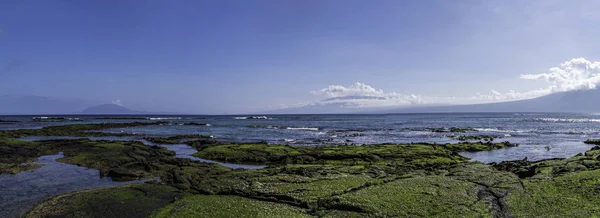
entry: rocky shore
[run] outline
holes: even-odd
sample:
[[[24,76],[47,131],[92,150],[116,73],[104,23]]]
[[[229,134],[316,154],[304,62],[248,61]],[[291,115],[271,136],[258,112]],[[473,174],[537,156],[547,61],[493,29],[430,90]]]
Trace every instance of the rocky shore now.
[[[308,217],[565,217],[590,217],[600,214],[600,201],[597,197],[600,178],[600,147],[595,147],[585,153],[570,158],[546,160],[532,162],[525,160],[486,164],[471,161],[458,153],[465,151],[490,151],[518,145],[507,142],[496,143],[489,141],[436,144],[423,143],[350,146],[293,146],[266,144],[228,144],[216,142],[209,137],[198,135],[183,135],[166,138],[145,138],[163,146],[147,145],[138,141],[94,141],[87,139],[25,142],[13,138],[29,136],[95,136],[106,133],[89,131],[143,125],[160,125],[160,123],[128,123],[124,124],[82,124],[48,127],[35,130],[20,130],[0,131],[0,174],[13,174],[40,167],[32,164],[39,156],[63,152],[64,156],[58,162],[97,169],[101,176],[106,176],[116,181],[130,181],[144,179],[159,179],[142,184],[132,184],[117,187],[78,191],[53,197],[32,208],[24,217]],[[268,165],[262,169],[231,169],[217,164],[197,162],[189,159],[177,158],[175,153],[164,148],[177,143],[185,143],[197,149],[195,157],[230,163]]]

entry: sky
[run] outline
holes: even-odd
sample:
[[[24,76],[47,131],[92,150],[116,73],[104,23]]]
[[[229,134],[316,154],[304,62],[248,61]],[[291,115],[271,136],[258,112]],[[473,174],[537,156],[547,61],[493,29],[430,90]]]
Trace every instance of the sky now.
[[[79,1],[75,0],[2,0],[0,4],[0,95],[30,95],[77,99],[101,103],[117,103],[138,110],[205,114],[248,113],[309,105],[330,98],[334,101],[353,101],[356,107],[405,106],[432,104],[466,104],[527,99],[557,92],[595,88],[600,80],[600,42],[600,2],[592,0],[558,1],[550,0],[430,1],[408,0],[404,1],[388,0],[361,1],[357,0],[226,0],[222,1],[104,0]],[[370,96],[378,98],[360,99],[338,97]]]

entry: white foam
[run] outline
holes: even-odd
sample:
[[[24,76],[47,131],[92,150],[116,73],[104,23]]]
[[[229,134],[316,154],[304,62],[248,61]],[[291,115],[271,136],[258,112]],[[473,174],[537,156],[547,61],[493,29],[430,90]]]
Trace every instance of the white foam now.
[[[34,117],[31,119],[36,120],[82,120],[79,118],[61,117],[47,117],[43,116],[45,117]]]
[[[533,121],[548,122],[556,122],[573,123],[600,123],[600,119],[574,119],[556,118],[537,118],[532,120],[535,120]]]
[[[522,133],[527,131],[519,130],[503,130],[495,128],[473,128],[476,130],[482,132],[494,132],[511,133]]]
[[[274,118],[270,118],[265,116],[250,116],[248,117],[234,117],[234,119],[242,120],[251,119],[272,119]]]
[[[313,131],[318,131],[319,129],[320,128],[306,127],[288,127],[285,129],[292,130],[298,130]]]
[[[180,117],[149,117],[145,119],[152,120],[179,120],[183,118]]]
[[[291,142],[295,141],[295,139],[284,139],[285,142]]]

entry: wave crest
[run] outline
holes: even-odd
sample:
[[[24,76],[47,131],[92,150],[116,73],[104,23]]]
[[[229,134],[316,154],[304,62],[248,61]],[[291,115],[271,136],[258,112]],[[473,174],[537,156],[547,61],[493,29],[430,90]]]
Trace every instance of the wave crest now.
[[[318,131],[319,129],[320,128],[310,127],[288,127],[285,129],[292,130],[298,130],[313,131]]]
[[[558,118],[536,118],[532,120],[534,121],[543,122],[563,123],[600,123],[600,119],[576,119]]]

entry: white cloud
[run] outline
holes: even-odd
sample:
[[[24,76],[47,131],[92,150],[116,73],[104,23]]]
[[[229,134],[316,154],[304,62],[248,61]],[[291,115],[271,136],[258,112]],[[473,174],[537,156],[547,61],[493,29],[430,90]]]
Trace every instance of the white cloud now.
[[[319,90],[310,92],[315,95],[323,95],[329,97],[335,97],[358,96],[373,96],[382,97],[386,95],[383,90],[380,89],[378,90],[370,86],[359,82],[357,82],[349,87],[345,87],[340,85],[330,85],[329,87]]]
[[[576,58],[563,63],[557,67],[550,68],[548,73],[530,74],[521,75],[521,79],[527,79],[531,80],[544,79],[551,85],[545,90],[550,93],[578,90],[584,90],[595,89],[597,84],[600,83],[600,62],[592,62],[582,58]]]
[[[532,80],[545,79],[548,84],[547,88],[536,89],[524,92],[519,92],[512,90],[503,93],[492,89],[489,93],[477,93],[473,96],[461,97],[452,96],[446,97],[441,97],[423,96],[412,94],[405,95],[394,92],[386,92],[363,83],[357,82],[347,87],[340,85],[331,85],[325,88],[310,92],[314,95],[327,97],[327,99],[317,102],[307,102],[299,105],[304,106],[330,104],[336,104],[346,107],[377,107],[400,106],[431,104],[471,104],[497,102],[529,99],[560,92],[595,89],[600,82],[600,62],[592,62],[582,58],[575,58],[561,64],[557,67],[550,68],[548,73],[532,74],[525,74],[520,76],[521,79]]]
[[[310,104],[332,104],[334,103],[346,105],[348,107],[378,107],[395,106],[410,105],[430,103],[428,99],[425,99],[420,96],[412,94],[408,95],[399,94],[394,92],[385,92],[381,89],[376,89],[364,83],[357,82],[348,87],[346,87],[339,85],[331,85],[328,87],[320,90],[312,91],[311,94],[321,96],[325,96],[330,98],[324,100],[324,102],[312,103]]]
[[[123,104],[121,100],[115,100],[111,102],[111,103],[116,105],[123,106]]]
[[[539,97],[545,95],[550,94],[547,89],[537,89],[532,91],[524,92],[518,92],[511,90],[505,93],[502,93],[495,90],[491,90],[490,93],[486,94],[477,93],[473,96],[468,98],[474,102],[463,102],[466,103],[481,103],[496,102],[507,101],[518,100],[529,99]],[[453,102],[460,104],[462,102]]]

